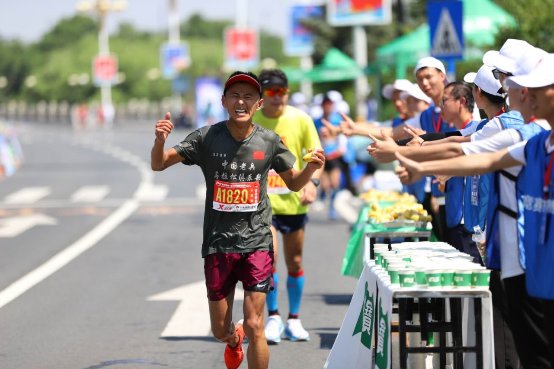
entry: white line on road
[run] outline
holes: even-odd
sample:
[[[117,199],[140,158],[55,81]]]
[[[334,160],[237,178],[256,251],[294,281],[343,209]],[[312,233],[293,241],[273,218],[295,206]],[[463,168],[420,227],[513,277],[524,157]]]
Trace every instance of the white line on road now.
[[[133,200],[129,200],[94,228],[74,243],[54,256],[42,265],[21,278],[0,292],[0,309],[36,285],[62,268],[94,245],[107,235],[135,211],[139,205],[139,201]]]
[[[27,187],[13,193],[5,197],[4,202],[10,204],[16,203],[19,204],[29,204],[33,203],[50,194],[50,189],[47,187]]]
[[[8,238],[15,237],[33,227],[39,225],[57,225],[57,220],[53,218],[43,214],[32,214],[27,216],[10,217],[8,218],[0,219],[0,238]]]
[[[72,202],[97,202],[102,200],[108,195],[109,191],[109,187],[105,185],[99,185],[97,186],[84,186],[80,188],[76,192],[72,194],[71,199]]]

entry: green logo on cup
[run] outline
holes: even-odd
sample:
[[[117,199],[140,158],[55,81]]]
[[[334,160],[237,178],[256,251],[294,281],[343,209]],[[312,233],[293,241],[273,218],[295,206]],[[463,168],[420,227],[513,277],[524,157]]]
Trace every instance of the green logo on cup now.
[[[479,287],[487,287],[489,286],[490,276],[490,270],[484,269],[480,270],[476,270],[472,272],[471,283],[472,286]]]

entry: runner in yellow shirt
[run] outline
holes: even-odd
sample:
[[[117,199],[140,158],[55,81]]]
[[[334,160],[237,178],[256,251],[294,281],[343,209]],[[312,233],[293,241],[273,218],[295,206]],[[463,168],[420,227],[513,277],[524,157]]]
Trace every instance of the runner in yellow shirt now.
[[[303,327],[299,318],[299,314],[304,284],[304,272],[302,264],[302,255],[305,233],[304,228],[308,220],[307,213],[309,204],[316,200],[321,170],[317,170],[312,177],[311,183],[307,184],[302,192],[291,192],[276,172],[268,175],[268,192],[273,213],[271,230],[273,235],[273,242],[275,255],[273,272],[274,288],[267,296],[268,316],[265,327],[265,333],[267,341],[275,344],[280,342],[282,333],[292,341],[304,341],[309,340],[309,334]],[[281,70],[275,69],[261,71],[259,78],[262,86],[264,101],[263,107],[254,116],[253,121],[264,128],[271,129],[279,135],[287,147],[296,157],[295,169],[301,169],[305,164],[302,158],[306,151],[321,147],[320,141],[313,120],[305,113],[299,109],[288,105],[289,94],[287,77]],[[277,232],[281,232],[283,240],[285,260],[288,272],[287,287],[289,305],[289,315],[285,326],[278,311],[278,276],[276,271],[277,251]]]

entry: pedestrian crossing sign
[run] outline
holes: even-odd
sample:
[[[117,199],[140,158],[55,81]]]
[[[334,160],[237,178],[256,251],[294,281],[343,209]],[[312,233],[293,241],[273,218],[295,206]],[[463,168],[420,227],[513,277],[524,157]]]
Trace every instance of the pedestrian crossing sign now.
[[[427,11],[431,40],[430,39],[431,55],[437,58],[446,59],[462,59],[464,48],[463,25],[463,2],[458,0],[448,0],[446,1],[429,1]]]

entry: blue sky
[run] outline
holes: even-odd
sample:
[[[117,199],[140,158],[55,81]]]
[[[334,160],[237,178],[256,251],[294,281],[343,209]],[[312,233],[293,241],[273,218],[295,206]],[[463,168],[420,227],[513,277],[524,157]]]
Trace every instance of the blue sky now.
[[[78,0],[0,0],[0,37],[4,39],[17,39],[27,42],[37,41],[43,34],[64,17],[72,16],[76,12],[75,8]],[[127,0],[127,9],[123,12],[110,14],[107,19],[108,29],[112,32],[117,29],[118,22],[126,21],[135,25],[138,29],[149,30],[162,30],[167,29],[168,17],[168,0]],[[255,29],[263,28],[271,32],[285,36],[287,28],[288,5],[303,2],[299,0],[242,0],[247,6],[246,18],[249,25]],[[207,18],[216,19],[235,19],[236,9],[236,1],[228,0],[209,0],[205,1],[177,0],[181,20],[187,19],[192,13],[200,13]]]

